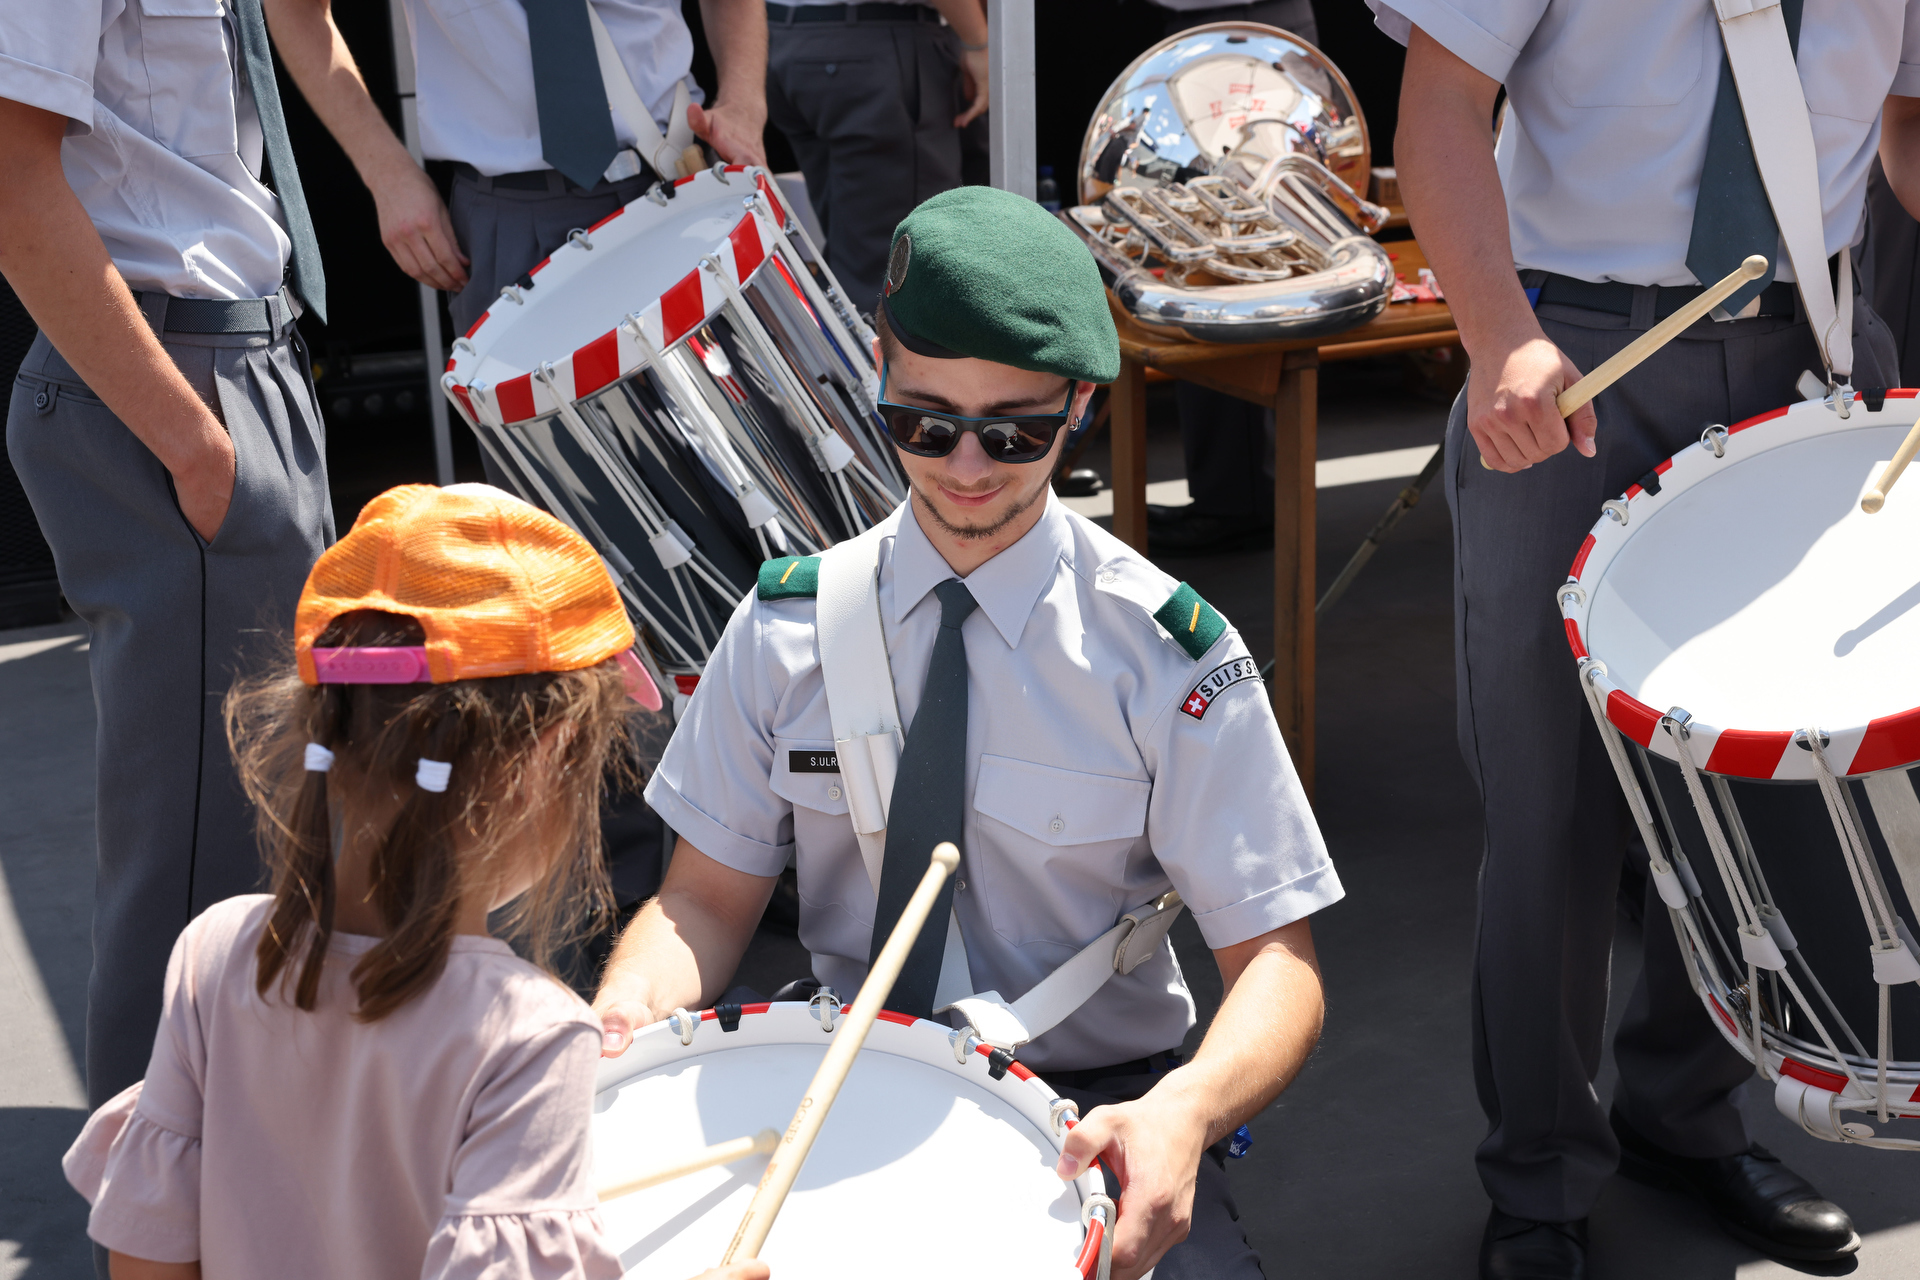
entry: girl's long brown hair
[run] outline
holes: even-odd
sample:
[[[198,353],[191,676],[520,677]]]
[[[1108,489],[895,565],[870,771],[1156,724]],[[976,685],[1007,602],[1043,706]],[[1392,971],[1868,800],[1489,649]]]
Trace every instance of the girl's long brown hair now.
[[[467,680],[435,685],[304,685],[292,665],[236,684],[225,700],[226,727],[243,786],[257,808],[260,843],[271,874],[273,905],[257,950],[257,988],[266,997],[277,980],[290,983],[297,1008],[313,1009],[334,923],[335,806],[351,815],[397,809],[370,858],[370,898],[388,932],[353,967],[360,1021],[377,1021],[426,991],[443,971],[463,901],[489,889],[508,862],[535,848],[551,860],[495,922],[534,963],[550,970],[556,948],[604,920],[612,904],[601,848],[599,812],[610,774],[624,782],[633,765],[628,735],[632,710],[617,664],[611,660],[585,670]],[[320,646],[417,646],[425,641],[419,623],[400,615],[363,611],[339,617],[315,642]],[[415,785],[416,764],[421,757],[453,764],[448,790],[437,794]],[[336,753],[331,772],[308,772],[303,759],[309,741]]]

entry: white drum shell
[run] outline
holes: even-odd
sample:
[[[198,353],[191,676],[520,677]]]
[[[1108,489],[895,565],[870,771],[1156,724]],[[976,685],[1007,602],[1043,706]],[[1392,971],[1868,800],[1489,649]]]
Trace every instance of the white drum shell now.
[[[1063,1139],[1049,1120],[1053,1091],[1019,1067],[995,1082],[982,1054],[957,1063],[945,1027],[921,1019],[905,1026],[884,1017],[875,1023],[761,1254],[783,1280],[893,1276],[975,1278],[982,1272],[1072,1280],[1083,1240],[1080,1206],[1098,1187],[1096,1171],[1066,1185],[1052,1172]],[[748,1005],[735,1031],[725,1032],[709,1010],[688,1046],[669,1021],[645,1028],[624,1056],[603,1064],[598,1083],[593,1134],[597,1181],[604,1183],[761,1129],[785,1130],[831,1040],[806,1004]],[[600,1210],[628,1275],[681,1280],[719,1263],[768,1161],[755,1157],[608,1201]]]

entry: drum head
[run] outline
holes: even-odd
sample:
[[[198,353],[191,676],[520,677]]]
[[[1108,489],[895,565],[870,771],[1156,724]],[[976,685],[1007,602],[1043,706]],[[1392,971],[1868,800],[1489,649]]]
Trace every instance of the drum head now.
[[[1652,732],[1659,716],[1677,706],[1692,714],[1696,760],[1715,773],[1762,778],[1810,778],[1809,753],[1788,748],[1793,731],[1816,727],[1829,736],[1828,756],[1837,772],[1865,773],[1914,763],[1920,748],[1920,582],[1920,487],[1896,488],[1881,511],[1869,516],[1858,505],[1915,420],[1914,392],[1897,390],[1876,413],[1857,403],[1844,421],[1825,403],[1808,402],[1740,424],[1722,439],[1723,457],[1705,443],[1678,453],[1657,472],[1658,492],[1639,486],[1601,520],[1583,548],[1561,602],[1576,654],[1603,662],[1609,719],[1642,744],[1670,756],[1667,735]]]
[[[1084,1182],[1064,1183],[1052,1172],[1060,1147],[1046,1119],[1050,1091],[1033,1079],[990,1080],[985,1059],[956,1064],[943,1027],[876,1022],[761,1253],[782,1280],[894,1276],[976,1278],[984,1268],[1025,1276],[1073,1278],[1084,1233],[1079,1215]],[[767,1130],[785,1131],[830,1041],[804,1004],[785,1004],[746,1014],[732,1034],[705,1020],[689,1047],[664,1023],[642,1032],[624,1058],[607,1064],[596,1100],[594,1147],[597,1177],[603,1184],[717,1143]],[[768,1161],[753,1157],[605,1202],[601,1213],[627,1275],[680,1279],[719,1264]]]

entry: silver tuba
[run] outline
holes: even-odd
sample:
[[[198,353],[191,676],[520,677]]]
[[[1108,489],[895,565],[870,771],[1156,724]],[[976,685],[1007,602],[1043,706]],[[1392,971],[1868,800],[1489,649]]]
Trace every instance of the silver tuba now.
[[[1216,23],[1178,34],[1147,49],[1111,85],[1085,136],[1078,173],[1080,203],[1062,215],[1088,244],[1119,301],[1142,326],[1154,332],[1217,342],[1250,342],[1321,335],[1351,328],[1383,311],[1396,281],[1387,252],[1369,237],[1389,216],[1356,192],[1368,184],[1370,149],[1364,120],[1345,77],[1318,49],[1288,32],[1254,23]]]

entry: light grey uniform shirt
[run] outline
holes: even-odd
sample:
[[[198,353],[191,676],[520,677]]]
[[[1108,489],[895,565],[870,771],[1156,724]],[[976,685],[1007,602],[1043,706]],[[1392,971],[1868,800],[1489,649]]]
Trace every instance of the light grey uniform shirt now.
[[[1511,105],[1495,148],[1517,268],[1543,269],[1590,281],[1610,280],[1639,285],[1698,284],[1685,262],[1724,50],[1711,0],[1367,0],[1382,31],[1405,44],[1413,24],[1475,69],[1506,86]],[[1879,141],[1881,105],[1888,95],[1920,96],[1920,0],[1805,0],[1796,60],[1817,151],[1827,253],[1861,242],[1866,181]],[[1794,279],[1784,251],[1775,251],[1778,279]]]
[[[956,904],[974,988],[1016,999],[1131,910],[1177,887],[1212,949],[1254,938],[1335,902],[1343,895],[1247,648],[1230,626],[1197,661],[1152,617],[1179,584],[1049,495],[1047,511],[1028,535],[965,578],[979,606],[962,626],[969,671],[966,813]],[[741,872],[771,877],[797,858],[801,940],[814,957],[814,975],[850,1000],[866,973],[877,897],[856,843],[839,775],[792,767],[834,748],[810,597],[765,601],[754,595],[736,610],[645,794],[669,825],[704,853]],[[1019,1053],[1035,1070],[1109,1066],[1177,1046],[1194,1020],[1194,1005],[1169,947],[1130,974],[1115,976],[1086,1006]],[[888,518],[880,562],[879,603],[900,713],[910,729],[942,612],[932,587],[955,576],[904,505]]]
[[[416,95],[424,156],[466,162],[486,176],[552,168],[542,154],[526,13],[520,0],[403,0],[416,66]],[[692,102],[703,102],[703,93],[690,76],[694,44],[677,0],[589,0],[601,18],[640,99],[664,133],[677,84],[685,79]],[[620,117],[609,109],[619,144],[630,148],[637,141]]]
[[[0,21],[0,97],[68,117],[61,154],[63,171],[122,275],[133,290],[159,290],[177,297],[222,299],[266,297],[279,289],[291,249],[275,194],[259,180],[264,144],[231,17],[221,0],[10,0]]]

